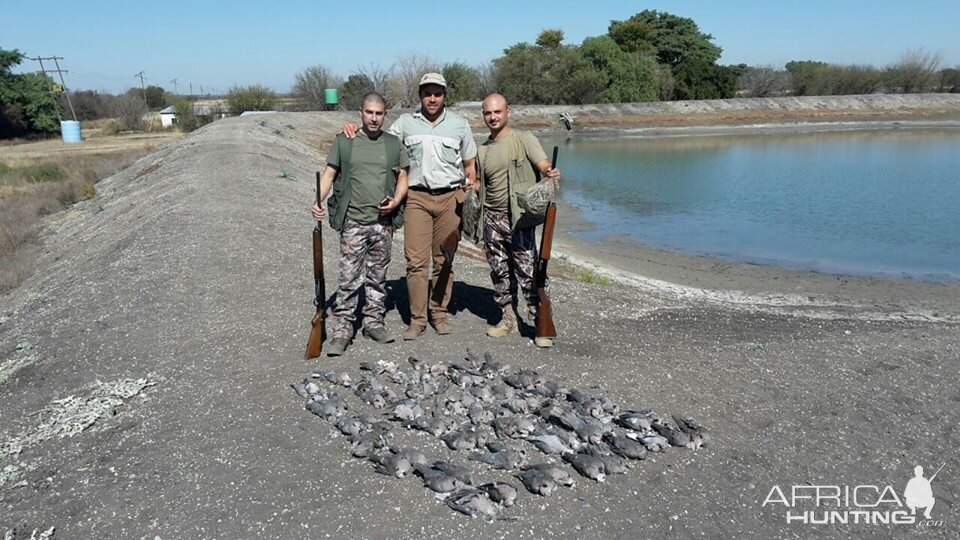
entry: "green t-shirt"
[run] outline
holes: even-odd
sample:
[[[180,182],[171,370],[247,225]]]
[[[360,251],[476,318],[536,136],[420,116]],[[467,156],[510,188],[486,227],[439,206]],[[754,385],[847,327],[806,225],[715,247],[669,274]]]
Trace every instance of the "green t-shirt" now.
[[[379,203],[387,196],[393,195],[384,184],[384,166],[386,159],[386,149],[382,132],[376,139],[371,139],[360,129],[353,140],[350,152],[350,201],[347,211],[346,218],[361,224],[373,224],[379,220]],[[327,159],[328,164],[340,169],[339,145],[333,144]],[[399,166],[394,168],[395,172],[410,165],[407,154],[401,149]]]
[[[508,137],[500,140],[493,140],[489,139],[482,144],[486,147],[486,155],[482,164],[486,178],[484,206],[489,209],[505,211],[509,208],[508,177],[511,144]],[[521,142],[531,166],[548,158],[536,137],[531,133],[523,131],[521,135]]]

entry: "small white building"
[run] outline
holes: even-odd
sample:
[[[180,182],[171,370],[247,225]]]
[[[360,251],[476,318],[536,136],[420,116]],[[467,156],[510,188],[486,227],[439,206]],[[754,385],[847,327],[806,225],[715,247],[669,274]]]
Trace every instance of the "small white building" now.
[[[160,111],[160,115],[161,127],[166,128],[171,127],[177,123],[177,115],[176,110],[174,106],[168,106]]]
[[[206,123],[217,119],[221,119],[227,117],[226,109],[219,104],[214,105],[200,104],[193,104],[193,111],[195,116],[205,119],[202,123]],[[178,123],[178,116],[174,106],[168,106],[160,111],[161,126],[165,128],[173,126]]]

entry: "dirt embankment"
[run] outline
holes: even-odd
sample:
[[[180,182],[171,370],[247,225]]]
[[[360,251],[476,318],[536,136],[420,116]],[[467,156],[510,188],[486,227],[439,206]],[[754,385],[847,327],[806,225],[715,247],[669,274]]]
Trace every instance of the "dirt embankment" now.
[[[308,205],[313,195],[313,172],[324,163],[318,146],[355,113],[293,113],[221,120],[157,151],[99,185],[98,198],[51,219],[39,271],[1,300],[0,337],[0,532],[16,531],[16,539],[53,527],[62,538],[371,538],[394,537],[624,538],[683,537],[758,538],[956,536],[958,477],[949,473],[959,441],[960,336],[956,323],[861,316],[855,305],[849,310],[769,309],[739,297],[733,302],[679,290],[554,279],[551,288],[559,339],[550,351],[533,348],[529,335],[491,339],[483,331],[496,315],[485,262],[457,257],[452,310],[454,334],[383,346],[358,337],[344,357],[305,364],[301,357],[314,307]],[[419,359],[434,364],[463,356],[468,348],[591,394],[603,394],[624,407],[693,415],[715,433],[712,447],[655,454],[602,484],[584,480],[544,498],[522,492],[507,521],[488,522],[455,514],[413,478],[395,479],[374,473],[369,462],[349,457],[349,445],[325,422],[303,410],[303,401],[288,387],[319,367],[344,370],[359,378],[358,361]],[[784,504],[763,505],[773,486],[892,486],[898,495],[918,464],[930,470],[949,462],[934,484],[936,526],[788,523]],[[388,327],[399,333],[407,319],[402,248],[398,238],[388,274]],[[428,435],[395,428],[395,444],[418,447],[431,457],[467,461]],[[328,294],[336,279],[337,235],[324,226]],[[469,461],[481,480],[517,480]],[[340,389],[355,412],[360,401]],[[817,510],[806,499],[795,510]],[[549,459],[529,447],[534,462]]]

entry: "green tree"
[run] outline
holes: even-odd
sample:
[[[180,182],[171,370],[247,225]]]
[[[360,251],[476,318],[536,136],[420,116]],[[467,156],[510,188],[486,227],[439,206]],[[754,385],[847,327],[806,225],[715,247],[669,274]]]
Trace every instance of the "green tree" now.
[[[362,97],[369,92],[374,91],[375,87],[374,83],[367,75],[360,73],[355,73],[350,75],[340,88],[340,98],[343,108],[347,110],[360,110]]]
[[[736,93],[738,79],[746,66],[719,66],[702,59],[690,59],[677,66],[673,73],[675,82],[674,98],[678,100],[723,99],[734,97]]]
[[[24,55],[18,50],[0,50],[0,137],[14,137],[32,133],[43,133],[56,132],[59,128],[57,103],[54,91],[54,83],[49,77],[34,73],[20,74],[12,74],[12,68],[22,62]]]
[[[715,63],[721,57],[722,49],[711,42],[714,38],[709,34],[702,33],[695,22],[691,19],[653,10],[645,10],[624,21],[611,21],[607,33],[624,50],[630,52],[655,52],[659,62],[674,68],[688,60],[702,60],[709,64]]]
[[[226,101],[232,114],[238,115],[248,111],[266,111],[276,109],[280,102],[278,95],[273,91],[261,85],[252,85],[243,87],[235,86],[230,89],[226,97]]]
[[[453,105],[461,101],[476,99],[478,96],[480,85],[479,75],[475,69],[461,62],[454,62],[443,65],[442,73],[447,83],[447,104]]]
[[[149,85],[144,90],[146,98],[146,102],[148,109],[162,109],[166,104],[167,93],[162,87],[154,85]]]
[[[960,92],[960,67],[956,68],[948,68],[944,69],[940,72],[938,92],[956,93]]]
[[[504,55],[493,61],[495,69],[495,87],[499,88],[511,103],[566,104],[594,103],[605,87],[604,77],[583,56],[578,47],[560,45],[556,40],[556,30],[546,30],[537,40],[538,46],[520,42],[504,50]]]
[[[176,119],[177,128],[182,132],[186,133],[196,130],[200,125],[199,119],[194,110],[194,103],[188,99],[184,98],[178,98],[174,104],[175,109],[177,114]]]
[[[599,92],[597,101],[603,103],[655,101],[659,98],[659,85],[656,73],[656,62],[649,56],[623,51],[611,37],[607,36],[586,37],[580,48],[581,55],[601,76],[605,88]]]
[[[794,95],[800,96],[807,95],[828,95],[823,92],[824,88],[825,74],[828,68],[828,64],[823,62],[815,61],[790,61],[785,66],[786,71],[790,74],[790,86]]]

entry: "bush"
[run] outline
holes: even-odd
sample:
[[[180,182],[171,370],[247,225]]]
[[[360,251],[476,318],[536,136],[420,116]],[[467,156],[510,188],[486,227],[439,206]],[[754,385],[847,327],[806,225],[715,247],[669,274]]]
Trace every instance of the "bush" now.
[[[146,105],[142,98],[128,92],[128,93],[118,97],[113,101],[114,114],[118,119],[123,129],[137,131],[143,129],[143,118],[147,111]]]
[[[30,182],[54,182],[63,180],[66,176],[66,172],[58,165],[52,162],[44,162],[37,165],[30,166],[26,168],[21,169],[21,174],[24,179]]]
[[[226,97],[226,100],[231,112],[237,115],[247,111],[264,111],[275,110],[280,102],[278,95],[273,91],[261,85],[251,85],[253,86],[240,87],[236,86],[230,89]]]
[[[182,132],[191,132],[199,127],[199,122],[194,110],[193,103],[186,99],[178,99],[174,105],[177,115],[177,128]]]

